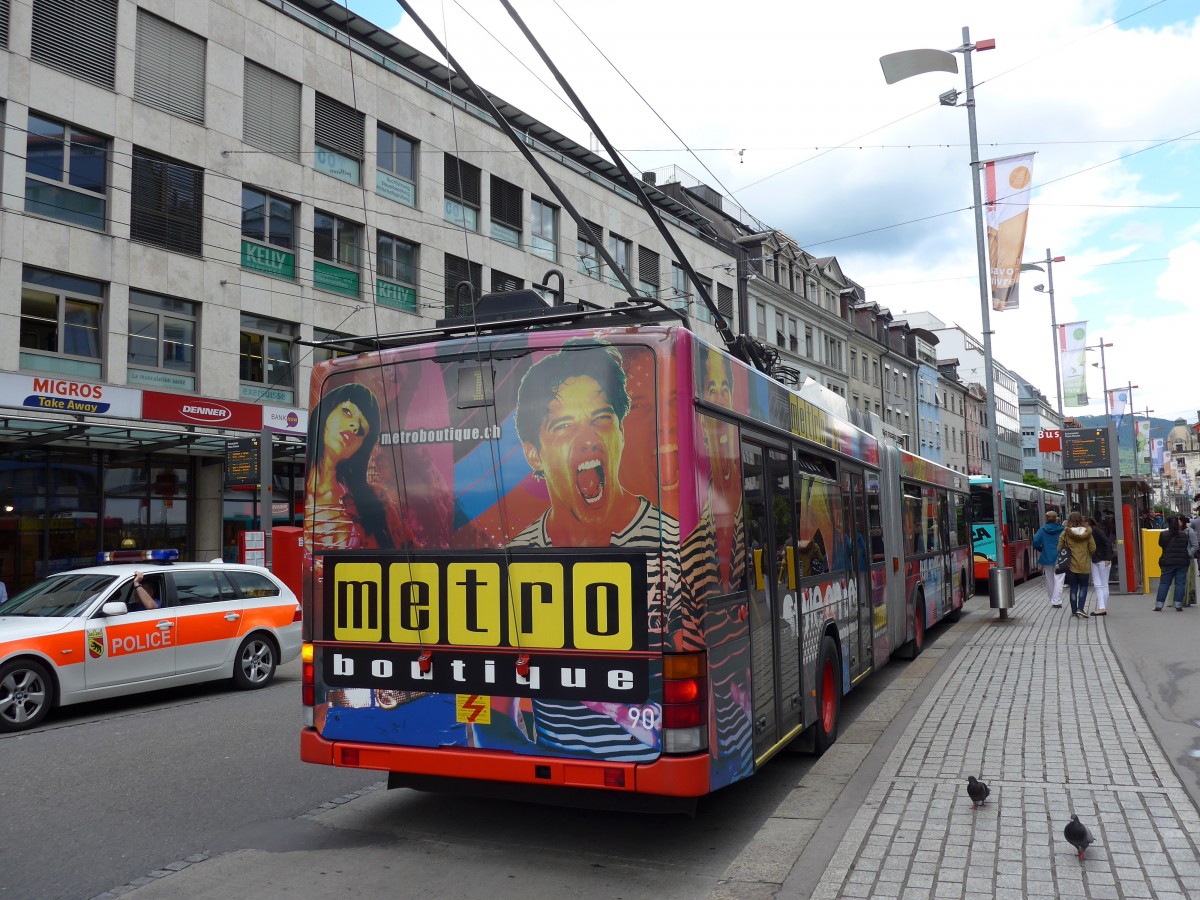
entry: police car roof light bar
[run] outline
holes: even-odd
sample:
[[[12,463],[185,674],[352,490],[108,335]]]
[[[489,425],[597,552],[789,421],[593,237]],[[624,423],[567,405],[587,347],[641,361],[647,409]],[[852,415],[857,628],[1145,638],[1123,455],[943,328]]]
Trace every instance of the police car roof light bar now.
[[[146,561],[160,563],[170,563],[178,560],[180,552],[176,549],[160,549],[156,550],[120,550],[100,552],[97,557],[99,563],[129,563]]]

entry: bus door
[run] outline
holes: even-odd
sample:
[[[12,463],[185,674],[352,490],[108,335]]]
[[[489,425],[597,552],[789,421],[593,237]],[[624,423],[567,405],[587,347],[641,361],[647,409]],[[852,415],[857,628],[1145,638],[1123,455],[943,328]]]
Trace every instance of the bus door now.
[[[863,476],[857,472],[843,475],[843,501],[845,505],[844,523],[849,532],[850,550],[848,554],[848,576],[856,586],[857,592],[856,604],[852,612],[857,622],[857,639],[850,667],[851,680],[872,668],[873,664],[873,600],[871,588],[870,550]]]
[[[800,723],[802,712],[798,595],[786,551],[792,530],[790,511],[793,507],[791,495],[790,461],[787,452],[743,441],[742,445],[747,537],[750,554],[749,577],[752,703],[754,728],[754,750],[756,759],[772,749],[784,735]]]

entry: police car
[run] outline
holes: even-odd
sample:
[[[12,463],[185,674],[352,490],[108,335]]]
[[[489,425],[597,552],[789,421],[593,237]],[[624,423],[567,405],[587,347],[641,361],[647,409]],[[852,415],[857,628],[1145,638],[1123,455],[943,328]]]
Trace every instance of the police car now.
[[[258,689],[270,683],[278,666],[300,655],[301,615],[298,599],[286,585],[263,567],[221,563],[177,563],[177,550],[164,551],[119,551],[100,555],[109,564],[73,570],[52,576],[0,604],[0,732],[11,732],[38,725],[52,707],[218,679],[231,679],[238,689]]]

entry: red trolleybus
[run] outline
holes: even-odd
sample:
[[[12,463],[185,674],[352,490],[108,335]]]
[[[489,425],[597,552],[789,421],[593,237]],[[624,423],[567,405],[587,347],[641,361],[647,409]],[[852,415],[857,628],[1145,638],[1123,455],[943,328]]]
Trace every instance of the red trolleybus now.
[[[674,324],[637,324],[627,310],[557,312],[557,327],[442,328],[381,342],[381,349],[322,363],[313,373],[306,499],[302,758],[310,763],[384,770],[392,787],[549,786],[693,798],[747,777],[792,740],[821,751],[837,737],[842,697],[901,648],[919,652],[926,627],[961,608],[967,589],[966,495],[956,474],[888,447]],[[914,530],[904,543],[904,512],[911,508]]]
[[[1002,532],[1000,540],[1005,567],[1012,567],[1015,581],[1022,582],[1039,570],[1037,553],[1032,547],[1032,537],[1044,521],[1046,512],[1052,510],[1059,513],[1060,521],[1064,520],[1065,494],[1020,482],[1001,480],[1000,485],[1001,492]],[[970,481],[974,569],[974,577],[977,582],[987,584],[988,570],[997,564],[992,481],[989,476],[971,476]]]

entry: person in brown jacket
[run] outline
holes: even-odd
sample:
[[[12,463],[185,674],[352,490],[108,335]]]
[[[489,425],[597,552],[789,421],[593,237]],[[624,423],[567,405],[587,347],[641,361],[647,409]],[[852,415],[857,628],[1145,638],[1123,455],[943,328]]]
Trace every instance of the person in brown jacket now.
[[[1088,588],[1091,572],[1091,557],[1096,551],[1096,542],[1091,530],[1085,523],[1080,511],[1073,511],[1068,518],[1067,526],[1059,537],[1058,548],[1068,547],[1070,554],[1070,568],[1065,580],[1070,592],[1070,598],[1073,617],[1088,618],[1086,610]]]

